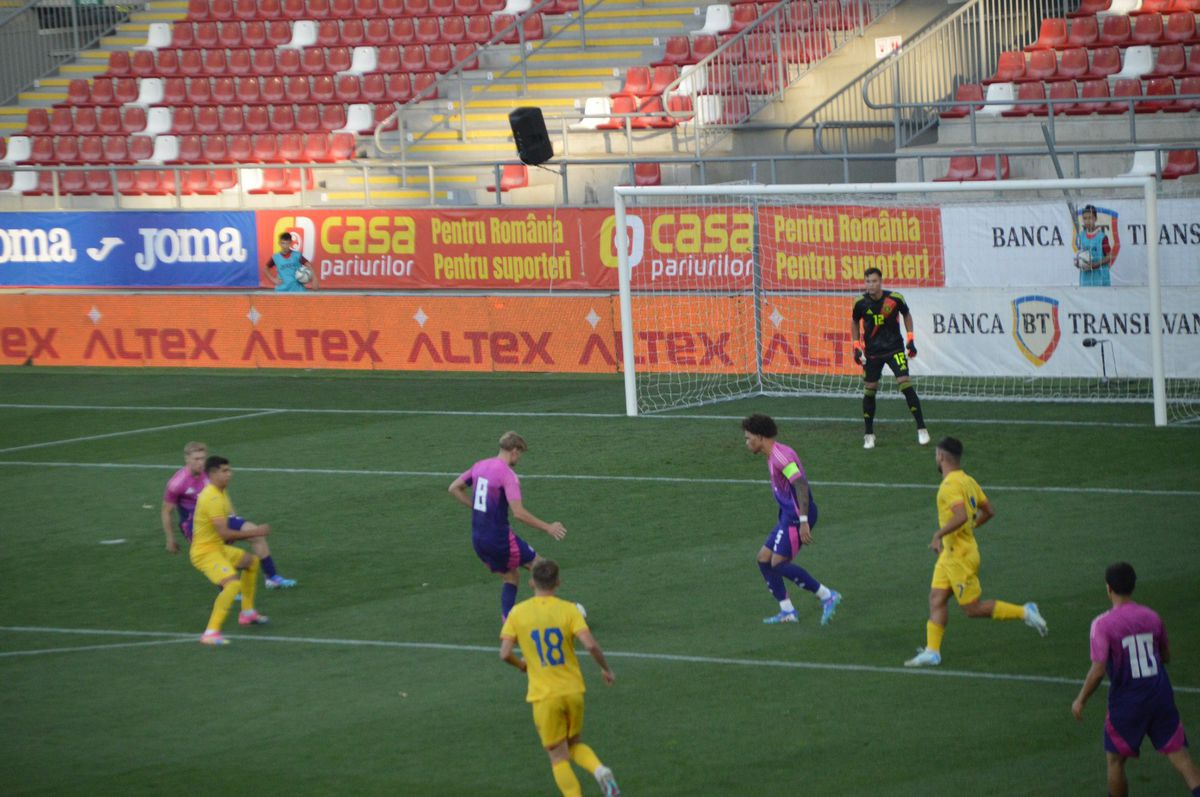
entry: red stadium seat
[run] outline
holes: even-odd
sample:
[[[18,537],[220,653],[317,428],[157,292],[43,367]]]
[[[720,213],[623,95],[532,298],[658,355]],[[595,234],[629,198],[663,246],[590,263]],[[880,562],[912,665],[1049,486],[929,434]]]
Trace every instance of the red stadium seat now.
[[[196,76],[204,73],[203,51],[190,49],[180,51],[179,62],[179,73],[184,76]]]
[[[1110,8],[1112,0],[1081,0],[1080,4],[1077,10],[1066,15],[1072,18],[1085,18],[1090,17],[1094,18],[1096,14],[1106,11]]]
[[[434,16],[443,17],[454,13],[454,0],[429,0],[429,13]]]
[[[1173,78],[1167,77],[1150,78],[1145,85],[1145,95],[1149,97],[1162,98],[1164,99],[1148,99],[1135,104],[1135,113],[1154,113],[1166,110],[1172,106],[1175,101],[1175,84]]]
[[[104,107],[99,110],[97,118],[96,132],[103,134],[114,134],[122,131],[123,127],[123,119],[119,108],[115,107]]]
[[[1026,61],[1024,53],[1019,51],[1005,51],[1000,53],[998,60],[996,71],[992,77],[983,81],[985,85],[996,82],[1013,82],[1024,76],[1026,67]]]
[[[282,78],[277,76],[266,77],[261,79],[261,89],[260,94],[261,102],[272,104],[280,103],[285,100],[285,93],[284,82]]]
[[[131,163],[128,146],[131,139],[123,136],[105,136],[102,141],[102,156],[89,159],[89,162],[101,161],[118,164]],[[135,137],[141,139],[146,137]]]
[[[324,20],[330,18],[332,13],[329,0],[306,0],[305,18],[315,20]]]
[[[356,16],[355,11],[354,0],[331,0],[330,5],[330,16],[337,19],[348,19]]]
[[[1061,59],[1058,64],[1057,71],[1053,79],[1061,81],[1066,80],[1072,81],[1082,79],[1086,76],[1090,68],[1088,52],[1084,47],[1064,50],[1061,54]]]
[[[260,87],[257,77],[243,77],[236,80],[236,92],[235,97],[237,103],[245,105],[250,104],[257,104],[260,100]]]
[[[232,77],[218,77],[213,79],[212,84],[212,101],[217,104],[228,104],[234,102],[236,95],[236,84]]]
[[[1184,44],[1196,43],[1200,38],[1197,34],[1197,29],[1195,15],[1191,12],[1177,12],[1170,13],[1167,18],[1162,41]]]
[[[273,47],[279,47],[287,44],[291,41],[292,35],[292,29],[290,24],[285,20],[271,20],[268,24],[266,33],[267,41],[267,45]]]
[[[390,40],[393,44],[400,45],[408,45],[415,42],[415,24],[413,18],[403,17],[405,18],[392,19],[390,23]]]
[[[502,193],[519,188],[525,187],[529,185],[528,167],[524,164],[510,164],[502,166],[499,189]],[[494,182],[487,187],[488,192],[496,192],[497,188]]]
[[[1114,45],[1097,49],[1093,52],[1091,66],[1087,75],[1088,79],[1100,79],[1119,73],[1122,67],[1120,49]]]
[[[403,0],[379,0],[380,8],[380,15],[387,18],[403,16],[404,13]]]
[[[204,65],[203,70],[205,74],[216,76],[225,75],[228,71],[228,67],[225,49],[214,49],[203,51]]]
[[[320,114],[318,106],[311,104],[299,105],[294,120],[294,126],[296,130],[304,131],[308,131],[320,129],[321,125]]]
[[[1130,16],[1166,14],[1171,10],[1173,4],[1173,0],[1142,0],[1138,9],[1129,12]]]
[[[1024,48],[1027,53],[1040,50],[1053,50],[1067,46],[1067,27],[1066,20],[1062,18],[1044,18],[1041,22],[1038,38],[1031,44]]]
[[[1030,54],[1025,74],[1015,82],[1039,81],[1053,80],[1056,74],[1058,65],[1057,54],[1056,50],[1035,50]]]
[[[757,21],[758,17],[758,8],[756,4],[752,3],[733,5],[732,16],[732,21],[730,26],[727,30],[731,32],[739,32]]]
[[[477,14],[485,13],[481,7],[479,0],[454,0],[454,13],[465,16]]]
[[[934,179],[935,182],[954,182],[974,179],[978,170],[978,165],[974,156],[955,156],[950,158],[946,175]]]
[[[258,48],[267,46],[268,42],[266,26],[263,21],[256,20],[244,23],[241,37],[242,45],[249,48]]]
[[[335,47],[326,49],[325,56],[326,71],[335,73],[342,72],[349,70],[352,62],[352,57],[351,50],[346,47]]]
[[[1200,173],[1200,161],[1197,156],[1197,149],[1171,151],[1168,155],[1163,168],[1163,179],[1177,179],[1184,176]]]
[[[1092,47],[1100,38],[1100,26],[1095,17],[1081,17],[1070,22],[1070,31],[1067,35],[1067,47]]]
[[[1197,95],[1190,99],[1179,96],[1166,110],[1174,113],[1196,111],[1200,111],[1200,76],[1187,76],[1182,79],[1179,85],[1179,95]]]
[[[347,103],[347,104],[359,102],[361,99],[361,89],[358,77],[354,75],[339,75],[336,81],[335,88],[335,99],[339,102]]]
[[[305,162],[304,141],[302,134],[295,132],[280,134],[278,141],[278,156],[281,162]]]
[[[243,77],[249,75],[252,70],[250,50],[245,48],[241,48],[230,51],[226,65],[226,71],[231,75],[239,77]]]
[[[260,12],[258,4],[253,0],[235,0],[233,10],[233,17],[238,20],[243,21],[252,21],[260,18]],[[272,16],[268,13],[264,12],[261,17],[267,17]]]
[[[293,75],[287,79],[285,95],[285,99],[288,103],[297,104],[302,104],[308,102],[310,98],[310,94],[309,79],[303,75]]]
[[[232,0],[209,0],[209,11],[208,18],[212,20],[229,20],[233,18],[234,14],[234,10]]]
[[[1011,110],[1003,111],[1001,115],[1007,117],[1018,117],[1032,115],[1046,115],[1047,111],[1045,102],[1046,96],[1044,84],[1039,81],[1022,83],[1018,85],[1016,100]]]
[[[1186,54],[1183,46],[1179,44],[1169,44],[1158,48],[1154,68],[1146,77],[1168,77],[1183,76],[1186,65]]]
[[[1129,17],[1121,15],[1105,16],[1096,46],[1119,46],[1126,45],[1130,42],[1131,30]]]
[[[385,99],[389,101],[403,103],[408,102],[412,97],[412,89],[410,77],[408,73],[402,72],[401,73],[388,75],[386,80]]]
[[[245,119],[245,114],[241,105],[228,105],[220,108],[219,113],[219,130],[226,134],[240,133],[246,130]]]
[[[420,72],[426,70],[425,49],[423,45],[409,45],[404,47],[401,53],[401,69],[408,72]]]
[[[217,132],[220,128],[220,121],[219,110],[217,106],[202,106],[195,109],[195,121],[192,129],[199,134],[208,134]]]
[[[635,97],[628,95],[618,95],[613,97],[610,110],[612,115],[608,121],[599,123],[596,129],[609,130],[622,130],[626,128],[627,123],[634,128],[639,120],[636,116],[629,116],[637,113],[637,101]]]
[[[709,55],[717,49],[718,43],[716,37],[707,34],[694,37],[691,42],[691,63],[696,63]]]
[[[660,163],[634,163],[633,176],[635,186],[654,186],[661,185],[662,179]]]
[[[1072,102],[1078,98],[1076,83],[1072,80],[1055,82],[1049,85],[1048,99],[1061,101],[1049,104],[1048,112],[1055,115],[1072,114],[1078,107],[1077,102]]]
[[[291,110],[291,105],[272,106],[269,111],[268,106],[251,106],[246,109],[245,113],[243,131],[250,134],[265,132],[271,127],[271,120],[268,113],[274,113],[275,109],[280,108]]]
[[[404,0],[403,4],[405,14],[412,17],[423,16],[430,13],[428,0]]]
[[[982,110],[984,97],[983,87],[979,84],[960,84],[956,89],[954,100],[959,104],[942,111],[940,115],[944,118],[962,118],[970,115],[970,104],[981,103],[975,106],[976,111]]]
[[[1155,45],[1164,40],[1164,29],[1162,16],[1158,14],[1151,14],[1136,17],[1129,40],[1131,44]]]
[[[74,132],[74,118],[71,109],[67,108],[57,108],[52,111],[49,122],[49,132],[58,135],[65,135]]]
[[[388,45],[377,49],[376,71],[386,75],[390,74],[399,70],[400,62],[400,51],[396,46]]]
[[[452,58],[449,45],[445,44],[433,44],[428,46],[426,61],[426,68],[435,72],[442,73],[448,71],[452,65]]]
[[[196,130],[195,114],[192,107],[175,107],[172,112],[172,125],[170,131],[172,135],[177,135],[189,134]]]
[[[674,65],[664,65],[654,67],[651,76],[650,86],[648,93],[660,95],[673,83],[679,78],[680,73],[678,67]]]
[[[1108,114],[1121,112],[1120,108],[1112,108],[1108,102],[1084,102],[1085,99],[1097,100],[1106,99],[1110,96],[1108,82],[1102,78],[1082,81],[1079,88],[1080,101],[1074,110],[1067,112],[1072,115],[1084,115],[1096,113]]]
[[[975,177],[970,179],[981,181],[1003,180],[1009,178],[1009,156],[989,154],[980,156]]]
[[[148,160],[153,155],[154,139],[148,136],[135,135],[128,138],[128,156],[131,162]]]
[[[300,69],[302,73],[310,75],[317,75],[326,72],[325,59],[325,52],[323,48],[319,47],[304,49]],[[290,51],[286,50],[281,53],[281,58]]]
[[[251,69],[252,73],[263,76],[277,74],[275,51],[272,49],[262,48],[252,51],[252,65]]]
[[[229,163],[240,163],[253,162],[252,154],[251,137],[246,134],[235,134],[229,136],[227,140],[227,155]]]
[[[689,37],[682,35],[668,37],[665,44],[664,57],[654,65],[666,64],[685,65],[695,62],[691,59],[691,50]]]
[[[281,10],[283,16],[289,19],[303,19],[307,18],[306,3],[302,0],[281,0]]]
[[[138,133],[146,130],[147,124],[147,116],[146,109],[142,107],[134,106],[125,109],[122,125],[122,130],[128,134]]]
[[[320,75],[312,79],[310,92],[313,101],[322,103],[331,101],[334,97],[335,89],[332,76],[328,75]]]
[[[218,46],[231,49],[240,47],[242,44],[242,24],[239,22],[220,22],[218,32]]]
[[[641,66],[631,66],[627,70],[623,87],[617,94],[628,96],[640,96],[650,93],[651,74],[649,67]]]
[[[1114,81],[1112,89],[1112,96],[1115,100],[1118,98],[1135,98],[1143,95],[1143,88],[1140,80],[1136,78],[1121,78]],[[1122,113],[1130,112],[1130,105],[1129,101],[1119,102],[1114,101],[1113,107],[1120,109],[1115,112]]]
[[[49,132],[50,119],[46,109],[34,107],[29,109],[26,120],[26,125],[22,134],[27,136],[40,135]],[[81,106],[80,111],[85,110]]]
[[[366,25],[364,35],[364,40],[366,44],[372,45],[377,47],[389,44],[390,40],[390,33],[388,20],[379,18],[381,19],[370,19]]]
[[[364,19],[374,18],[380,16],[380,10],[378,0],[355,0],[355,16]]]
[[[341,33],[337,20],[331,19],[323,19],[318,26],[316,45],[323,47],[335,47],[341,45]]]
[[[341,27],[341,43],[346,46],[352,47],[364,44],[365,38],[365,33],[363,22],[357,19],[342,20]]]
[[[440,20],[436,17],[424,17],[416,20],[415,29],[415,42],[423,44],[429,44],[437,42],[441,40]]]
[[[257,134],[252,137],[253,147],[253,160],[260,163],[275,163],[282,162],[279,152],[277,136],[271,132],[267,134]]]
[[[230,162],[228,155],[225,135],[206,136],[203,146],[203,158],[205,162],[217,164],[226,163]]]
[[[321,107],[321,129],[328,131],[338,130],[346,126],[346,114],[344,106],[338,105],[326,105]]]
[[[391,104],[376,104],[373,109],[373,114],[372,127],[378,127],[383,126],[382,130],[389,131],[393,131],[398,129],[398,121],[393,119],[384,126],[385,122],[388,118],[395,110],[395,106]],[[338,128],[326,128],[332,130]],[[371,132],[369,130],[361,132]]]
[[[477,46],[473,43],[459,43],[454,45],[453,58],[454,65],[464,64],[464,69],[469,70],[474,70],[479,68],[479,62],[476,56],[477,50]]]
[[[450,43],[455,43],[467,41],[464,17],[455,15],[442,18],[441,40]]]
[[[274,132],[279,133],[284,133],[293,131],[297,128],[295,114],[291,105],[287,105],[272,106],[269,121],[269,129]],[[261,130],[253,132],[263,132]]]
[[[421,72],[413,74],[412,79],[413,93],[414,97],[419,97],[423,100],[429,100],[438,98],[438,92],[435,86],[436,82],[436,74],[429,72]]]
[[[157,51],[156,56],[155,70],[157,74],[164,76],[172,76],[180,74],[180,70],[179,63],[180,59],[178,50],[165,49]]]

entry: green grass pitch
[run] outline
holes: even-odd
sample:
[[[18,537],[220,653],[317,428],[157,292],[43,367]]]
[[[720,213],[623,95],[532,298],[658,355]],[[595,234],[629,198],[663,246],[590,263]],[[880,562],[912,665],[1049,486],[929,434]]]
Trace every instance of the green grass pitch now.
[[[858,400],[758,398],[648,418],[625,419],[618,378],[74,371],[0,369],[0,702],[0,794],[201,794],[551,797],[557,793],[524,701],[524,679],[496,658],[500,588],[470,550],[468,513],[445,493],[450,480],[477,459],[492,455],[500,432],[516,428],[532,446],[519,468],[527,507],[569,529],[562,543],[528,529],[517,532],[563,565],[563,596],[582,602],[618,677],[607,690],[589,659],[586,739],[614,770],[628,797],[811,795],[1103,795],[1103,688],[1079,725],[1068,710],[1088,663],[1088,622],[1104,608],[1103,567],[1127,558],[1140,572],[1136,597],[1161,613],[1171,636],[1177,701],[1193,740],[1200,739],[1200,428],[1153,429],[1148,406],[925,402],[932,436],[954,434],[966,442],[965,468],[987,489],[999,516],[980,532],[984,596],[1039,604],[1051,627],[1046,640],[1021,624],[966,620],[952,604],[941,669],[914,673],[899,667],[924,640],[937,482],[932,449],[918,447],[902,401],[882,401],[877,450],[862,451]],[[233,644],[218,650],[196,644],[216,592],[185,558],[165,553],[158,517],[163,486],[192,438],[233,460],[232,496],[240,513],[276,528],[270,542],[281,572],[300,581],[298,589],[261,595],[270,626],[245,630],[226,622]],[[805,462],[821,512],[816,538],[798,561],[846,597],[831,625],[822,629],[816,599],[794,589],[800,624],[766,628],[760,619],[776,610],[753,560],[775,518],[763,460],[746,452],[737,419],[753,410],[771,413]],[[1134,795],[1185,794],[1180,778],[1147,745],[1129,772]],[[581,772],[585,796],[600,793]]]

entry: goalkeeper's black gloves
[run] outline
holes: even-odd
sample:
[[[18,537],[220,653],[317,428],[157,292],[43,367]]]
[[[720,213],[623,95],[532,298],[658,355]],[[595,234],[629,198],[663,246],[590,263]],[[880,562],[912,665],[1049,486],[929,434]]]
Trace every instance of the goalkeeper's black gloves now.
[[[856,364],[861,366],[864,362],[864,356],[863,345],[861,341],[853,341],[854,353],[854,359]]]
[[[906,349],[909,359],[917,357],[917,349],[914,342],[912,333],[908,334]]]

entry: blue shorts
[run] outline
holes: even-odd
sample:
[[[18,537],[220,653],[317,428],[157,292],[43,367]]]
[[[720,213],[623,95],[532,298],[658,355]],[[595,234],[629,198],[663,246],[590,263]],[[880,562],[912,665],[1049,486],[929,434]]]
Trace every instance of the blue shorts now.
[[[473,546],[478,558],[494,573],[505,573],[532,562],[536,557],[535,550],[510,530],[507,534],[507,540],[502,539],[498,540],[473,536]]]
[[[244,518],[234,515],[230,515],[227,519],[227,525],[230,530],[237,531],[241,530],[246,522]]]
[[[769,534],[763,545],[773,553],[787,559],[794,558],[799,552],[802,545],[799,536],[799,523],[795,517],[787,518],[781,518],[778,523]],[[818,520],[818,512],[817,505],[810,499],[808,514],[810,529],[814,529]]]
[[[1148,735],[1155,749],[1164,754],[1173,753],[1188,746],[1182,722],[1172,695],[1129,705],[1110,705],[1105,721],[1104,736],[1104,750],[1127,758],[1138,757],[1143,739]]]

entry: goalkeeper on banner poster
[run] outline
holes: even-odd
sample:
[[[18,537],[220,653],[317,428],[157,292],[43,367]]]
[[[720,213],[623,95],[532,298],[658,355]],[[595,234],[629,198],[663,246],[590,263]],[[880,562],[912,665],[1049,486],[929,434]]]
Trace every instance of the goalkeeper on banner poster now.
[[[1107,229],[1103,226],[1098,226],[1098,211],[1095,205],[1088,204],[1079,211],[1079,226],[1075,235],[1074,244],[1075,253],[1074,264],[1079,271],[1079,286],[1111,286],[1111,267],[1116,257],[1117,248],[1113,246]],[[1115,213],[1109,212],[1115,223]]]
[[[875,448],[874,419],[876,408],[876,396],[885,362],[890,368],[914,418],[917,427],[918,443],[923,446],[929,443],[930,435],[925,425],[920,402],[909,375],[908,360],[917,357],[911,314],[903,296],[899,292],[883,290],[882,270],[872,267],[864,272],[865,291],[854,304],[852,315],[852,338],[855,362],[864,368],[863,414],[865,425],[863,449]],[[899,323],[902,315],[907,333],[907,345],[901,334]]]

